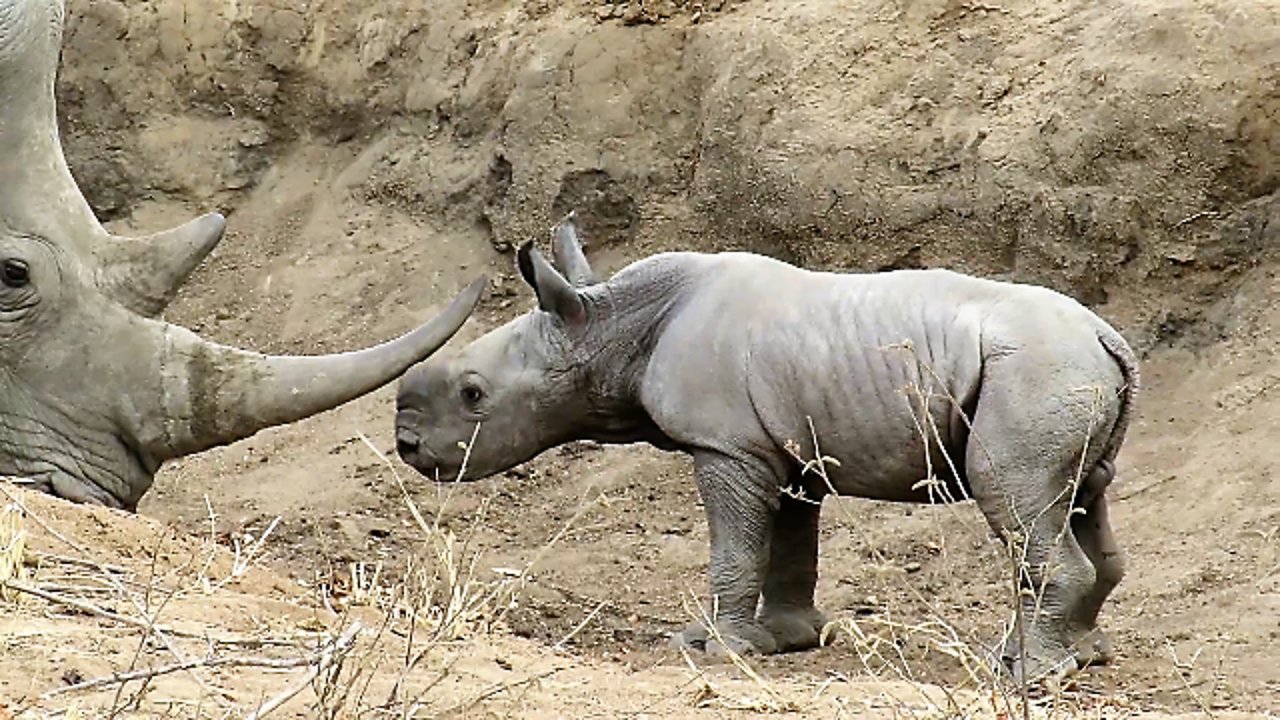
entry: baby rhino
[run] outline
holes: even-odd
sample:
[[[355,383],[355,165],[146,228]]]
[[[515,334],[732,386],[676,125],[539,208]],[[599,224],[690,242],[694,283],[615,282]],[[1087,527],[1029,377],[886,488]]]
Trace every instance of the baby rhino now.
[[[536,293],[539,307],[480,338],[450,359],[432,358],[412,369],[401,381],[396,422],[398,454],[422,474],[442,481],[457,479],[468,444],[467,481],[494,475],[569,441],[644,442],[691,455],[710,530],[709,576],[719,637],[735,651],[769,653],[816,647],[825,619],[814,605],[820,501],[828,493],[919,504],[973,498],[996,534],[1025,552],[1022,603],[1025,645],[1012,632],[1002,651],[1004,665],[1020,682],[1108,660],[1113,651],[1096,623],[1101,605],[1122,577],[1123,561],[1109,525],[1106,495],[1139,382],[1136,355],[1113,328],[1074,300],[1044,288],[980,279],[942,270],[908,270],[871,274],[811,272],[753,253],[663,253],[635,262],[601,283],[595,279],[579,243],[572,213],[552,230],[553,265],[527,242],[518,251],[519,272]],[[697,624],[677,639],[700,649],[720,649]],[[802,464],[818,451],[839,461],[823,477]]]

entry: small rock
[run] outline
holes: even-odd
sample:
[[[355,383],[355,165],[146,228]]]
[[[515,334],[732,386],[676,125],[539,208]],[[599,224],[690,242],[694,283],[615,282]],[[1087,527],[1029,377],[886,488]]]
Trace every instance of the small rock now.
[[[622,13],[622,21],[624,25],[633,25],[638,24],[647,20],[643,8],[636,4],[631,4],[626,6]]]
[[[244,148],[251,148],[260,147],[267,144],[269,140],[269,134],[266,128],[260,125],[256,125],[240,136],[237,141],[240,146]]]
[[[917,562],[909,562],[904,565],[904,569],[908,574],[919,572],[922,568],[921,563]]]

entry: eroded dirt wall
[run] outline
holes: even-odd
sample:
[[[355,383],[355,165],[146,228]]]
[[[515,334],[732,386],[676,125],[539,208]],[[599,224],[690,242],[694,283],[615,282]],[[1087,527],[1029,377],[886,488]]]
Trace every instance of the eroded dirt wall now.
[[[618,4],[446,0],[353,2],[72,0],[59,92],[71,163],[100,214],[117,218],[155,197],[234,211],[275,162],[298,146],[350,147],[365,167],[346,189],[354,201],[423,218],[504,253],[570,206],[585,210],[594,242],[619,245],[625,257],[672,247],[753,249],[814,266],[868,269],[940,265],[1046,283],[1101,307],[1141,345],[1177,336],[1206,317],[1203,309],[1275,246],[1280,110],[1280,8],[1241,0],[1170,3],[1136,0],[1121,3],[793,2]]]

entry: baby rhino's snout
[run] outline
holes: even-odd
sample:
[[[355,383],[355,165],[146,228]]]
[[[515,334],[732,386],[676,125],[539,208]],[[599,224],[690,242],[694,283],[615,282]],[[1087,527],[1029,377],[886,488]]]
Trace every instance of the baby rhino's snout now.
[[[426,477],[431,477],[437,472],[438,462],[428,447],[424,445],[421,435],[415,429],[397,422],[396,437],[396,450],[401,460]]]

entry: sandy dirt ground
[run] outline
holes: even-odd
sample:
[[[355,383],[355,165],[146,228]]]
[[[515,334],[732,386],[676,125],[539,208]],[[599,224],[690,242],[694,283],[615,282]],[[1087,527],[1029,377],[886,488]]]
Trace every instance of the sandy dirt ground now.
[[[98,213],[118,232],[151,231],[215,206],[230,215],[229,234],[166,315],[208,337],[265,352],[309,353],[357,348],[414,327],[481,271],[496,282],[455,346],[533,306],[513,269],[512,244],[538,236],[567,208],[584,215],[591,261],[606,272],[661,248],[751,249],[816,267],[867,270],[943,266],[1047,284],[1079,297],[1116,324],[1143,354],[1143,393],[1118,467],[1113,518],[1130,570],[1101,616],[1120,657],[1034,702],[1037,717],[1280,717],[1280,278],[1280,7],[1248,2],[808,2],[602,3],[500,0],[221,3],[72,0],[59,90],[69,161]],[[0,506],[25,506],[25,585],[45,593],[0,597],[0,716],[237,717],[295,687],[300,690],[271,717],[373,717],[415,706],[422,717],[928,717],[1008,715],[1013,701],[993,689],[975,655],[1000,632],[1011,604],[1001,551],[973,506],[923,507],[838,499],[824,511],[818,602],[844,624],[844,634],[824,649],[733,663],[680,655],[664,642],[704,602],[707,531],[686,458],[642,446],[557,448],[501,478],[453,486],[430,485],[392,456],[392,386],[325,414],[165,466],[136,516],[71,505],[6,486]],[[186,663],[151,679],[76,689],[92,679]]]

